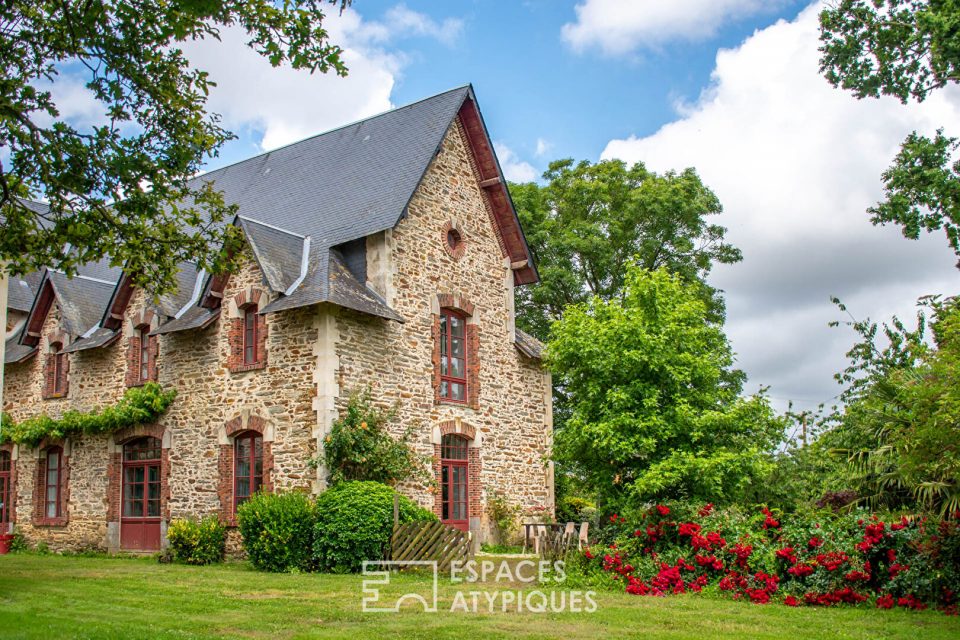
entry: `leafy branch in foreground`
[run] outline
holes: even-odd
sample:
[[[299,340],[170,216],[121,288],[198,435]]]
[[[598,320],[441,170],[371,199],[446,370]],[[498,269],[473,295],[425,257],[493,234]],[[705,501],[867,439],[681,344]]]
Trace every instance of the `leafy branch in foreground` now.
[[[82,3],[53,0],[13,0],[0,5],[0,140],[0,260],[13,275],[49,267],[73,274],[79,265],[108,257],[112,265],[125,267],[140,284],[159,294],[174,288],[178,262],[191,261],[211,271],[228,269],[233,227],[222,224],[235,211],[208,181],[194,177],[232,134],[221,127],[219,115],[206,113],[206,103],[213,79],[190,63],[179,45],[190,40],[219,39],[221,29],[242,28],[248,35],[248,45],[275,65],[288,64],[295,69],[346,74],[340,47],[330,43],[323,25],[325,6],[332,3],[344,8],[351,0],[238,0],[169,2],[158,0],[88,0]],[[72,83],[80,83],[100,111],[85,123],[65,113],[61,95],[83,91]],[[50,211],[23,198],[45,199]]]

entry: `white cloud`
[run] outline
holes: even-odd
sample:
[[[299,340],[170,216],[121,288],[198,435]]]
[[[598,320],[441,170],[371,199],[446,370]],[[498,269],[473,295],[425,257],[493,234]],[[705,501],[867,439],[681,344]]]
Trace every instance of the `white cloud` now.
[[[543,156],[553,148],[553,144],[542,138],[538,138],[536,142],[536,147],[535,154],[538,156]]]
[[[584,0],[575,7],[576,21],[563,25],[561,33],[564,40],[578,52],[593,46],[610,55],[624,54],[640,48],[652,48],[671,40],[696,40],[712,36],[723,24],[776,7],[782,0]]]
[[[347,77],[294,70],[287,65],[276,68],[245,44],[249,37],[240,27],[221,29],[221,42],[212,39],[186,43],[183,47],[192,63],[210,72],[210,76],[218,85],[211,90],[207,109],[223,116],[224,127],[236,132],[252,130],[263,133],[259,145],[266,151],[347,123],[385,111],[393,107],[390,97],[395,83],[407,60],[402,51],[387,46],[396,40],[409,37],[431,37],[450,44],[462,30],[462,21],[450,19],[438,23],[399,4],[386,13],[383,21],[367,21],[352,9],[328,15],[324,23],[332,42],[343,47],[343,58],[349,70]]]
[[[501,142],[494,141],[494,149],[502,169],[505,178],[509,181],[517,183],[531,182],[537,179],[538,173],[533,166],[519,158],[514,151]]]
[[[439,23],[426,15],[409,9],[405,5],[401,4],[388,11],[385,17],[385,21],[391,31],[399,36],[406,35],[413,35],[431,37],[448,46],[453,46],[463,33],[464,23],[462,19],[448,18]]]
[[[942,235],[924,236],[918,243],[904,239],[896,228],[873,228],[865,209],[882,198],[880,174],[889,165],[905,135],[913,129],[929,134],[939,126],[960,121],[960,91],[944,92],[919,105],[903,106],[893,100],[856,100],[850,93],[832,87],[818,74],[818,5],[811,5],[792,22],[783,21],[755,33],[736,49],[719,51],[710,88],[694,104],[680,106],[679,118],[648,137],[610,141],[602,156],[644,162],[656,170],[694,166],[725,205],[725,213],[716,220],[729,228],[728,239],[744,251],[744,262],[716,268],[711,280],[726,292],[728,303],[728,333],[753,386],[771,383],[771,393],[780,400],[793,398],[806,407],[831,398],[840,390],[830,376],[844,366],[844,353],[855,340],[850,331],[826,328],[827,321],[842,318],[828,297],[837,294],[857,316],[883,319],[894,313],[910,319],[916,297],[927,293],[957,293],[956,260]]]

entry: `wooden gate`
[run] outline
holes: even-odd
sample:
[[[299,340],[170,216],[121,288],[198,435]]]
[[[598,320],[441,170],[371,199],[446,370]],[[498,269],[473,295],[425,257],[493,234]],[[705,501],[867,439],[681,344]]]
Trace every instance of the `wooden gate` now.
[[[466,561],[472,554],[472,541],[470,533],[444,524],[438,521],[429,521],[425,522],[411,522],[394,526],[391,538],[390,561],[436,561],[440,572],[447,571],[454,560]]]

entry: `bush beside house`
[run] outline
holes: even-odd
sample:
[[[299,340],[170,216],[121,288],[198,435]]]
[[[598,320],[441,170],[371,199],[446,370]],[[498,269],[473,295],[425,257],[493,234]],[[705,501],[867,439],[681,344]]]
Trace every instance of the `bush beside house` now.
[[[257,493],[239,506],[237,514],[239,527],[244,547],[253,566],[261,571],[282,572],[294,570],[308,571],[313,569],[312,553],[313,545],[313,531],[316,519],[315,501],[309,496],[298,492],[281,493]]]
[[[315,529],[314,558],[317,568],[323,571],[342,573],[359,571],[364,560],[382,559],[389,544],[393,523],[394,496],[398,495],[392,488],[376,482],[356,481],[339,484],[321,494],[317,501],[317,521]],[[403,523],[415,521],[431,521],[436,519],[435,515],[401,495],[399,499],[399,521]]]
[[[205,565],[222,561],[225,553],[226,529],[217,516],[211,516],[198,520],[174,520],[170,525],[167,532],[167,538],[176,560],[193,565]]]

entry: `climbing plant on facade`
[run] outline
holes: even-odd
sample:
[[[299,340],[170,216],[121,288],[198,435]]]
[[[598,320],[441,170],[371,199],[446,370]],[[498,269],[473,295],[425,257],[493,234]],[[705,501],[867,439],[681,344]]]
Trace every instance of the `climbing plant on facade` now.
[[[85,412],[70,410],[55,418],[42,413],[16,423],[4,413],[0,433],[0,444],[10,442],[34,447],[46,438],[58,439],[73,435],[89,435],[115,432],[125,428],[152,422],[164,414],[176,396],[176,390],[163,390],[159,384],[149,382],[141,387],[129,388],[122,398],[115,404],[96,411]]]

